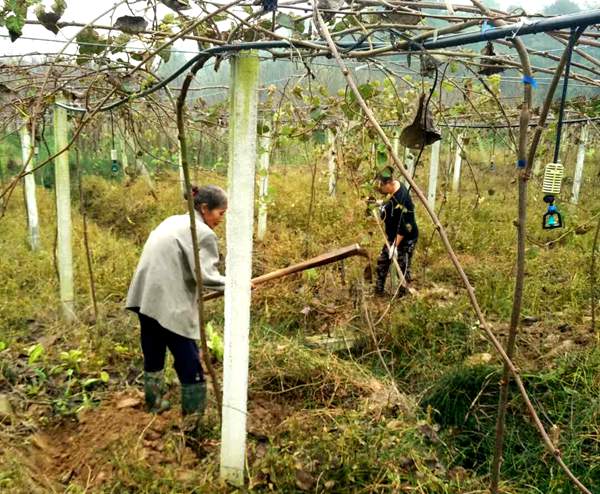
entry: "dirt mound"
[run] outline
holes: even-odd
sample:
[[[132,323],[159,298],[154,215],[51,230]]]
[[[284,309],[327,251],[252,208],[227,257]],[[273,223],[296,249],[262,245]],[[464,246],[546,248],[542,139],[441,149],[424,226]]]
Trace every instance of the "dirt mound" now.
[[[150,415],[143,410],[143,395],[138,391],[132,390],[116,394],[104,401],[100,407],[82,412],[78,419],[54,424],[30,436],[22,459],[37,482],[47,489],[60,491],[68,485],[77,484],[94,493],[118,479],[123,485],[130,481],[124,473],[132,466],[141,465],[155,477],[167,476],[183,483],[188,482],[204,461],[202,469],[206,472],[206,461],[218,467],[219,434],[215,410],[207,411],[207,423],[213,427],[201,447],[205,453],[200,457],[187,447],[180,429],[180,415],[178,406],[160,415]],[[254,396],[249,400],[248,427],[249,438],[263,444],[272,435],[291,413],[291,409],[286,405],[274,402],[270,397]]]
[[[515,359],[522,368],[543,370],[554,366],[559,358],[570,352],[591,348],[595,344],[596,338],[595,334],[590,331],[589,324],[572,324],[563,323],[553,324],[530,317],[524,317],[518,333],[518,350]],[[508,324],[497,324],[496,329],[496,335],[504,341],[508,336]]]
[[[182,475],[197,465],[199,461],[195,454],[185,446],[179,427],[180,418],[177,408],[160,415],[150,415],[143,410],[143,396],[135,390],[115,395],[98,408],[81,412],[78,421],[62,422],[39,432],[30,437],[30,460],[38,472],[43,472],[47,484],[68,484],[75,482],[89,488],[97,487],[115,475],[115,463],[122,459],[127,461],[140,462],[158,473],[165,465],[175,469]],[[216,450],[216,442],[208,440],[205,445],[209,453]]]

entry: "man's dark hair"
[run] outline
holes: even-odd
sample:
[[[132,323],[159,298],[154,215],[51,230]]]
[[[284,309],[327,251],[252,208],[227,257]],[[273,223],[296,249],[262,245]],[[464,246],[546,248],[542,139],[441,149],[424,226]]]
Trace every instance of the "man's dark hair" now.
[[[390,182],[394,180],[393,175],[393,170],[390,166],[386,166],[386,167],[379,171],[377,174],[376,178],[379,182],[386,183]]]

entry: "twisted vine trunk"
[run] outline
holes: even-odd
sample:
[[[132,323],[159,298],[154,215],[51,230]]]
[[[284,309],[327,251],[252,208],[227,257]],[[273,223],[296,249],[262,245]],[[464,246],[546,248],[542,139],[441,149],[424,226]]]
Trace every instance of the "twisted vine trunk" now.
[[[220,419],[222,418],[222,403],[220,387],[216,374],[209,357],[209,351],[206,337],[204,315],[203,287],[198,245],[198,238],[196,226],[195,212],[191,187],[185,130],[184,113],[185,115],[185,102],[188,91],[192,81],[197,72],[200,70],[208,58],[202,58],[194,65],[185,79],[176,103],[177,122],[181,169],[183,173],[184,182],[187,193],[187,202],[194,254],[195,272],[197,283],[197,299],[200,337],[202,352],[202,359],[211,377],[211,382],[215,396],[218,411]]]
[[[557,67],[546,97],[531,143],[528,151],[528,128],[532,96],[532,89],[530,84],[524,84],[524,101],[521,111],[518,156],[518,165],[521,170],[518,181],[517,257],[515,286],[508,338],[506,346],[506,353],[511,360],[514,354],[522,307],[523,293],[525,282],[525,253],[527,210],[527,188],[535,156],[552,100],[559,82],[561,75],[569,57],[569,47],[564,52]],[[492,494],[498,494],[504,444],[506,411],[508,402],[511,371],[509,367],[505,362],[500,387],[500,392],[496,428],[495,446],[491,469],[490,490]],[[513,42],[516,49],[520,56],[524,75],[532,77],[531,68],[526,48],[517,37]],[[568,471],[568,475],[582,492],[590,492]],[[490,14],[478,1],[472,0],[475,5],[480,6],[484,14]],[[562,462],[559,451],[552,445],[558,460]],[[496,21],[500,25],[504,22]]]
[[[506,346],[506,352],[509,359],[513,358],[521,313],[525,280],[525,253],[527,206],[527,195],[528,175],[520,172],[518,180],[518,208],[516,277],[508,340]],[[503,450],[506,408],[507,408],[510,377],[510,369],[505,362],[502,376],[497,419],[496,424],[496,434],[494,456],[492,464],[490,491],[494,494],[498,493],[498,489]],[[528,130],[532,100],[532,89],[531,84],[524,84],[524,98],[520,116],[519,137],[517,168],[524,169],[527,165]],[[514,38],[513,43],[521,59],[524,76],[532,77],[532,73],[528,55],[525,47],[520,39]]]

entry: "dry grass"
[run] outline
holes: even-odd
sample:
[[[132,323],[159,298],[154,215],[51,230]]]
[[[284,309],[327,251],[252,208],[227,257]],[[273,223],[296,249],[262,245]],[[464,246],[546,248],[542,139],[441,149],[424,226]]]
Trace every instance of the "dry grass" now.
[[[374,492],[407,489],[417,492],[457,493],[481,489],[485,481],[474,475],[446,468],[454,454],[441,443],[431,443],[426,422],[408,398],[390,398],[390,378],[374,356],[375,345],[364,323],[361,304],[364,289],[361,260],[348,260],[343,273],[334,265],[283,280],[255,292],[253,308],[250,414],[249,481],[255,490],[299,491],[308,483],[315,492]],[[17,492],[50,492],[49,487],[40,484],[19,443],[29,441],[35,432],[49,433],[63,417],[84,413],[96,419],[106,418],[117,393],[139,382],[140,358],[135,321],[122,311],[122,302],[142,245],[150,230],[167,215],[185,211],[173,174],[158,183],[156,202],[141,181],[128,187],[87,176],[84,192],[102,320],[92,325],[80,215],[73,213],[77,304],[80,321],[68,326],[60,320],[53,257],[53,197],[42,189],[37,196],[46,223],[42,223],[42,251],[33,255],[26,246],[25,218],[21,198],[16,196],[0,226],[0,249],[11,254],[0,258],[0,339],[9,349],[0,352],[0,393],[9,393],[18,418],[4,433],[12,445],[1,452],[0,487]],[[375,330],[377,344],[402,391],[418,393],[472,354],[489,350],[489,345],[481,338],[459,282],[421,209],[417,210],[422,234],[414,260],[416,297],[395,302],[390,311],[366,298],[374,320],[387,313]],[[342,179],[337,199],[326,197],[326,176],[317,174],[313,217],[308,221],[310,176],[305,169],[274,167],[271,179],[273,204],[267,241],[255,245],[254,272],[258,275],[340,246],[358,242],[377,255],[381,242],[376,226],[367,218],[361,192]],[[513,170],[489,173],[475,161],[477,178],[485,199],[474,209],[473,186],[465,177],[463,199],[449,197],[441,215],[458,254],[474,284],[483,307],[499,332],[503,332],[510,312],[513,277],[515,229],[512,222],[516,215],[514,186],[508,186]],[[567,235],[551,248],[529,244],[524,314],[537,317],[536,330],[526,333],[532,350],[521,355],[525,364],[545,333],[559,334],[558,345],[589,327],[589,257],[593,232]],[[172,492],[196,485],[216,490],[216,448],[202,464],[186,470],[172,464],[144,464],[133,441],[91,447],[89,464],[110,464],[114,480],[91,484],[87,492],[129,491]],[[332,354],[308,349],[302,344],[308,334],[325,335],[342,329],[363,335],[363,346],[353,353]],[[584,205],[577,208],[562,204],[569,226],[588,221],[598,209],[589,181],[583,189]],[[564,232],[543,233],[536,223],[544,208],[532,183],[529,234],[539,244]],[[56,473],[51,480],[71,492],[83,492],[88,481],[85,466],[65,484]],[[222,325],[222,302],[211,302],[206,314],[217,328]],[[110,381],[86,389],[82,382],[107,370]],[[27,362],[31,347],[39,343],[46,348],[36,363]],[[224,177],[201,172],[200,182],[224,183]],[[85,422],[68,426],[63,433],[85,433]],[[418,168],[417,181],[427,183],[424,168]],[[164,428],[161,438],[168,444],[173,432]],[[144,426],[140,421],[131,433],[138,436]],[[572,326],[568,332],[555,331],[563,323]],[[547,366],[551,360],[541,359],[535,366]],[[74,367],[71,385],[66,372]],[[131,410],[132,415],[146,416],[140,410]],[[575,345],[585,349],[590,339]]]

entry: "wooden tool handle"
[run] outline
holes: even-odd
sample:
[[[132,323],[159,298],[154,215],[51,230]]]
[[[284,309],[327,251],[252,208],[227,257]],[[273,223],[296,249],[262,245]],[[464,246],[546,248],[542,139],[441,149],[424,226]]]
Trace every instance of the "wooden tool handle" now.
[[[359,244],[353,244],[315,257],[299,263],[253,278],[252,282],[255,286],[299,272],[339,261],[349,257],[358,255],[369,259],[369,255],[365,249],[361,248]],[[203,300],[210,300],[223,296],[223,292],[211,292],[203,297]]]

